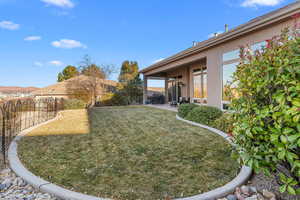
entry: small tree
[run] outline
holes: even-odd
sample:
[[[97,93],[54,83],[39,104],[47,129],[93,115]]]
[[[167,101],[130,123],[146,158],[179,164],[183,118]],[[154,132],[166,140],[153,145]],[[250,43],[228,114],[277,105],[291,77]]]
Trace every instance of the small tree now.
[[[237,150],[241,162],[251,167],[257,172],[262,171],[267,174],[273,174],[281,186],[279,191],[284,192],[288,191],[291,195],[300,194],[300,92],[300,39],[298,34],[290,34],[288,30],[284,30],[281,35],[268,41],[267,47],[260,51],[253,53],[245,48],[241,48],[241,62],[234,75],[234,96],[231,107],[235,110],[234,118],[235,122],[233,132]]]
[[[58,74],[58,82],[61,82],[72,78],[79,75],[79,71],[78,70],[75,66],[69,65],[66,67],[65,67],[63,71]]]
[[[114,71],[114,66],[110,65],[102,66],[97,65],[93,63],[92,62],[89,56],[85,55],[81,63],[79,68],[80,70],[80,77],[69,82],[67,88],[68,86],[68,91],[73,98],[75,98],[83,100],[89,104],[90,106],[94,106],[97,100],[97,98],[100,92],[103,94],[109,90],[110,89],[105,81],[105,79],[111,75]]]
[[[119,81],[120,83],[118,89],[118,93],[126,98],[128,102],[127,104],[131,104],[140,103],[142,99],[143,92],[142,85],[142,81],[139,76],[139,70],[138,63],[134,61],[124,61],[122,64],[119,77]]]
[[[122,89],[119,91],[122,95],[126,97],[128,101],[128,104],[136,104],[141,103],[142,99],[143,91],[142,86],[142,82],[138,75],[133,80],[127,81],[127,83],[123,85]]]
[[[122,63],[122,64],[119,77],[119,82],[123,84],[126,84],[127,82],[132,80],[136,78],[138,75],[139,74],[138,69],[139,69],[138,64],[136,61],[129,61],[127,60]]]
[[[103,79],[107,78],[105,73],[100,66],[98,66],[95,64],[89,64],[91,65],[82,68],[81,74],[92,77],[94,77],[92,76],[97,77]]]

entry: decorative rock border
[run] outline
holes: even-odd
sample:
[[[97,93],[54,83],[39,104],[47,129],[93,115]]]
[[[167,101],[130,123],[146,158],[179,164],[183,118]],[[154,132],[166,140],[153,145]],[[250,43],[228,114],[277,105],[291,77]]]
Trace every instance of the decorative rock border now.
[[[1,171],[0,172],[0,183],[1,181],[0,188],[0,199],[3,200],[60,200],[47,193],[42,193],[42,192],[35,189],[21,178],[16,176],[15,173],[13,173],[11,169],[6,168]]]
[[[32,130],[46,124],[58,119],[59,115],[57,117],[44,123],[38,125],[26,130],[23,132],[13,140],[9,147],[8,154],[8,158],[11,169],[20,177],[28,183],[43,192],[45,192],[64,200],[110,200],[108,199],[100,198],[79,193],[65,189],[42,179],[36,176],[26,169],[18,157],[17,150],[18,145],[17,142],[28,133]],[[212,191],[190,197],[176,199],[179,200],[212,200],[217,198],[222,197],[234,191],[236,187],[241,185],[248,180],[250,176],[252,171],[250,168],[243,166],[238,176],[230,182],[223,186]],[[232,143],[229,137],[224,133],[216,129],[189,121],[183,119],[178,116],[176,116],[177,119],[183,121],[192,125],[198,126],[202,128],[205,128],[225,138],[228,142]]]

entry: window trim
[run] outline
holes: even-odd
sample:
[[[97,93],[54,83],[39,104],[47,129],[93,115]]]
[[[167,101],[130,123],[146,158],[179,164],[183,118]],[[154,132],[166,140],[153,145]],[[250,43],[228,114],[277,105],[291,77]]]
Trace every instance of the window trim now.
[[[222,66],[231,64],[238,63],[242,60],[240,59],[233,59],[235,60],[226,61],[222,63]]]
[[[226,52],[222,54],[222,62],[228,62],[228,61],[240,59],[239,57],[240,53],[240,49],[238,48],[236,49],[234,49]],[[225,54],[233,53],[234,52],[238,52],[238,56],[231,59],[224,59]]]

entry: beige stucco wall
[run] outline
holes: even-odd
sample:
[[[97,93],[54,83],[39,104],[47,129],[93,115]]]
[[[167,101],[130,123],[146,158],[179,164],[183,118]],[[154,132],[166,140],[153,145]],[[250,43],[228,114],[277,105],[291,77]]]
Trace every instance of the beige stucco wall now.
[[[264,29],[242,37],[238,39],[234,40],[218,46],[214,48],[207,52],[207,57],[208,79],[208,105],[215,106],[221,108],[222,106],[221,101],[222,103],[222,57],[224,53],[237,49],[243,45],[252,45],[256,43],[264,41],[273,37],[280,34],[282,29],[288,27],[292,27],[294,22],[291,18],[291,20],[275,25],[269,27]]]
[[[189,56],[168,64],[162,67],[154,69],[145,73],[146,76],[151,75],[156,73],[165,72],[167,75],[167,77],[182,75],[182,80],[185,84],[182,90],[182,96],[189,97],[193,98],[193,78],[192,73],[195,68],[199,67],[202,63],[204,58],[206,58],[208,84],[207,88],[208,92],[208,105],[209,105],[221,108],[222,106],[222,57],[224,53],[237,49],[241,46],[249,44],[250,45],[270,39],[274,36],[281,34],[281,30],[287,27],[293,27],[294,21],[295,20],[291,19],[290,20],[275,24],[276,25],[269,26],[261,30],[253,32],[252,33],[219,45],[209,49],[193,55]]]

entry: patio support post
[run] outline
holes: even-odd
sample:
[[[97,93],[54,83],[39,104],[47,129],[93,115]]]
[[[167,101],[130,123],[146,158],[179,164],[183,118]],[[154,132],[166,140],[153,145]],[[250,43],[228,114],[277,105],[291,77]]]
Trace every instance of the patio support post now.
[[[144,76],[143,89],[143,104],[146,104],[147,98],[148,97],[147,90],[147,86],[148,78],[145,74]]]
[[[168,98],[169,100],[168,95],[168,77],[166,77],[165,80],[165,103],[168,103]]]

